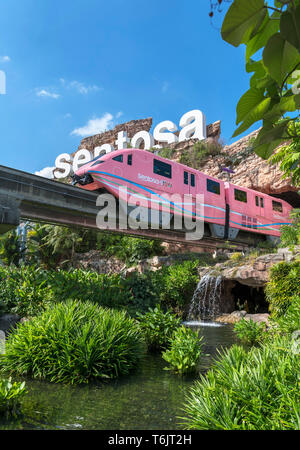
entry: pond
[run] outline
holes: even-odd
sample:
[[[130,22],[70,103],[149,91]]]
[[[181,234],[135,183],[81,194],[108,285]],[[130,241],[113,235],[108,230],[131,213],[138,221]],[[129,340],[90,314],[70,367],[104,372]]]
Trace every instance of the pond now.
[[[73,386],[30,380],[26,380],[27,387],[29,392],[23,401],[22,406],[23,415],[16,419],[0,419],[0,429],[63,429],[108,430],[158,430],[179,429],[183,428],[178,417],[182,415],[182,406],[184,402],[186,392],[197,377],[181,377],[163,369],[167,366],[160,355],[147,355],[144,360],[139,370],[126,377],[104,383],[92,383],[88,385]],[[204,374],[210,366],[218,348],[231,346],[236,340],[232,326],[228,325],[204,326],[196,327],[204,338],[205,342],[204,350],[207,355],[201,359],[200,372]]]

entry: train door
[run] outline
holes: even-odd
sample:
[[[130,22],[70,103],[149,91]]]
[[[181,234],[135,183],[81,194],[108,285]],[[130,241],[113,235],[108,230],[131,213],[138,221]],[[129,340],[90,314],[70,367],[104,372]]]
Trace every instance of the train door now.
[[[256,215],[260,216],[264,216],[264,197],[263,197],[259,195],[255,195],[255,209]]]

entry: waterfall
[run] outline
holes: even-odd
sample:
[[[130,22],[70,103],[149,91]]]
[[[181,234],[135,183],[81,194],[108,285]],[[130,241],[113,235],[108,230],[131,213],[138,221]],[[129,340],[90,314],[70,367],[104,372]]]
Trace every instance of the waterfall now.
[[[197,286],[192,298],[188,314],[188,321],[195,319],[212,320],[220,311],[220,302],[222,282],[222,276],[220,275],[216,277],[208,273],[201,278]]]

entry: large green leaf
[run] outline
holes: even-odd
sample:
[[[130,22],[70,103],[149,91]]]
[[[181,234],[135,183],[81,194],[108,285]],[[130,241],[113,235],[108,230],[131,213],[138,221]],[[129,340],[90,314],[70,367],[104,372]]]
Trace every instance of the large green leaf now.
[[[292,9],[283,13],[280,20],[280,32],[284,39],[294,46],[300,53],[300,5],[298,5],[295,11]]]
[[[245,117],[255,108],[261,103],[264,98],[264,89],[260,89],[260,90],[253,88],[254,89],[249,89],[240,99],[237,105],[236,111],[237,115],[236,123],[237,125],[244,120]]]
[[[264,6],[264,0],[235,0],[229,9],[223,21],[221,33],[223,39],[234,46],[238,46],[242,43],[247,41],[258,22],[262,21],[267,12],[266,8]]]
[[[281,86],[287,75],[295,68],[298,63],[300,64],[300,55],[296,48],[283,38],[279,32],[270,38],[263,52],[263,62],[271,76],[277,83]]]
[[[265,119],[267,120],[271,120],[275,117],[280,117],[286,114],[286,112],[294,112],[299,107],[297,101],[298,99],[296,95],[288,95],[283,97],[282,97],[279,102],[272,107],[265,115]]]
[[[269,39],[272,35],[279,31],[279,20],[275,20],[281,15],[277,11],[272,14],[271,18],[267,17],[267,19],[262,29],[247,43],[246,54],[246,61],[248,61],[250,57],[254,54],[260,49],[265,46]]]
[[[270,123],[265,123],[263,127],[260,131],[253,145],[254,150],[257,155],[264,159],[269,158],[272,154],[275,148],[282,143],[287,139],[286,134],[286,130],[291,119],[285,119],[278,124],[274,126]]]
[[[271,98],[265,98],[247,113],[243,122],[234,133],[232,137],[235,137],[248,129],[251,125],[260,120],[263,119],[264,115],[269,108],[271,102]]]

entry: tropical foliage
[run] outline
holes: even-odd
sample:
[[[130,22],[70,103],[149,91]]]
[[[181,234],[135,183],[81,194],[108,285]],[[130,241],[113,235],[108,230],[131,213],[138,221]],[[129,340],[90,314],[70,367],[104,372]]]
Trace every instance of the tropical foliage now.
[[[19,237],[16,231],[12,230],[3,235],[0,236],[0,258],[4,263],[8,265],[13,264],[17,266],[19,265],[19,262],[22,255],[20,242]]]
[[[181,321],[179,318],[177,318],[170,310],[164,311],[158,304],[154,309],[150,308],[146,314],[138,314],[139,326],[142,331],[146,341],[149,351],[160,351],[170,346],[171,339],[173,334],[180,325]]]
[[[200,357],[202,353],[202,343],[203,337],[199,338],[198,333],[187,327],[182,326],[176,330],[171,340],[170,348],[162,354],[163,359],[170,364],[170,369],[180,374],[196,372]]]
[[[300,0],[277,0],[273,1],[257,0],[234,0],[224,19],[221,33],[224,40],[236,47],[242,44],[246,46],[245,62],[247,72],[252,74],[249,89],[238,102],[236,123],[238,127],[232,136],[237,136],[245,131],[256,122],[262,120],[262,127],[254,143],[254,151],[263,158],[269,158],[276,147],[293,139],[291,146],[280,151],[273,161],[281,161],[281,167],[287,175],[292,173],[295,184],[299,182],[299,148],[300,68]]]
[[[47,379],[54,382],[83,383],[93,379],[102,379],[113,378],[129,373],[138,363],[143,353],[143,342],[141,334],[134,320],[127,317],[125,312],[106,309],[89,302],[84,303],[74,300],[64,303],[59,303],[48,308],[40,315],[18,326],[14,333],[10,334],[7,340],[5,354],[1,356],[0,365],[3,371],[20,375],[26,375],[36,378]]]
[[[290,217],[292,220],[292,225],[285,225],[281,226],[280,230],[281,232],[281,237],[280,235],[281,241],[280,246],[283,247],[291,247],[295,245],[300,245],[300,209],[295,209],[290,213]]]
[[[271,267],[270,272],[270,280],[266,287],[266,297],[270,305],[270,310],[274,318],[278,318],[285,313],[292,301],[292,297],[300,295],[300,286],[299,282],[300,278],[300,260],[292,262],[281,262]]]
[[[266,345],[259,347],[252,347],[250,351],[235,345],[221,354],[219,359],[208,373],[195,383],[190,392],[184,408],[185,412],[185,427],[189,429],[208,430],[214,429],[239,430],[275,430],[300,429],[300,399],[299,380],[300,360],[299,356],[294,350],[293,343],[289,337],[279,337]]]
[[[247,344],[254,344],[260,342],[264,336],[265,330],[265,323],[257,323],[251,320],[247,320],[243,318],[238,322],[234,326],[234,330],[238,337],[241,341]]]
[[[12,382],[11,378],[7,379],[2,379],[1,377],[0,382],[0,415],[4,414],[9,415],[11,414],[14,415],[19,412],[19,406],[21,398],[25,395],[27,391],[25,387],[25,382]]]

